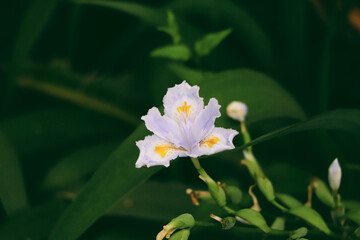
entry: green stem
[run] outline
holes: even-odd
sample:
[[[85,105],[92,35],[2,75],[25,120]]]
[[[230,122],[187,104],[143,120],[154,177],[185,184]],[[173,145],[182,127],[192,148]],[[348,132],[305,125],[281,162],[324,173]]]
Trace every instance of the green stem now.
[[[277,200],[274,200],[270,202],[272,203],[272,204],[279,209],[284,212],[287,212],[288,210],[288,209],[284,207],[280,204],[277,202],[275,201]]]
[[[240,124],[241,131],[244,139],[244,144],[247,144],[251,142],[251,137],[248,131],[247,130],[246,126],[244,121],[241,121]],[[252,153],[252,146],[249,146],[245,149],[250,153]]]

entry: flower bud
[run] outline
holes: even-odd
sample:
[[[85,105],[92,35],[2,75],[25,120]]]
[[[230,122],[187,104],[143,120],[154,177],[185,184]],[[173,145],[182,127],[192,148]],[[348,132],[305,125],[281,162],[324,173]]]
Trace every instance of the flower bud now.
[[[231,118],[238,121],[242,122],[244,121],[248,111],[246,104],[243,103],[239,101],[233,101],[228,105],[226,109],[227,111],[227,115]]]
[[[272,201],[275,199],[275,195],[274,191],[273,186],[270,180],[264,176],[257,176],[256,179],[258,186],[260,190],[264,195],[268,201]]]
[[[308,231],[307,228],[303,227],[300,228],[292,232],[290,236],[290,239],[298,239],[303,237],[307,235]]]
[[[190,234],[190,230],[188,229],[183,229],[175,233],[171,236],[169,240],[188,240]]]
[[[329,182],[331,189],[335,192],[337,192],[340,186],[341,180],[341,174],[342,176],[341,168],[339,164],[337,157],[332,163],[329,168],[329,172],[328,176]]]
[[[233,204],[239,204],[241,202],[242,198],[242,192],[238,187],[234,186],[226,186],[225,191],[227,196]]]
[[[178,229],[182,229],[189,228],[193,227],[195,223],[195,220],[191,214],[185,213],[173,219],[172,219],[170,223],[164,226],[162,231],[157,234],[156,240],[161,240],[165,237],[168,238],[170,238],[171,234]]]

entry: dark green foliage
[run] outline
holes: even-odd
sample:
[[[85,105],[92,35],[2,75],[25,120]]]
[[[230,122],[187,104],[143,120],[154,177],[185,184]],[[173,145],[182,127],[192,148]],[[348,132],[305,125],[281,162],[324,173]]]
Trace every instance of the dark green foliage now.
[[[310,239],[340,239],[343,235],[355,240],[360,222],[358,184],[360,180],[359,146],[360,136],[360,71],[358,59],[360,55],[360,31],[354,20],[359,18],[359,3],[354,1],[301,1],[294,3],[284,0],[269,1],[193,0],[132,1],[98,0],[23,0],[1,2],[0,90],[0,239],[64,240],[87,239],[152,239],[173,218],[185,212],[191,213],[196,220],[194,228],[175,232],[171,239]],[[245,145],[240,135],[234,139],[236,149],[199,159],[204,168],[215,179],[224,179],[227,202],[248,225],[234,222],[234,218],[210,201],[200,201],[200,206],[192,207],[190,197],[184,193],[186,189],[207,190],[205,184],[198,178],[188,158],[173,160],[169,168],[135,169],[139,150],[134,143],[151,134],[140,119],[153,106],[161,107],[166,90],[185,79],[192,85],[198,85],[206,103],[214,96],[221,106],[221,116],[216,122],[217,126],[239,129],[239,123],[226,117],[226,106],[233,100],[245,102],[250,110],[245,120],[253,140]],[[313,190],[312,209],[303,205],[308,199],[307,185],[316,178],[327,180],[328,167],[335,157],[339,159],[343,176],[339,191],[343,212],[337,217],[338,197],[328,189],[327,182],[320,181]],[[252,145],[253,151],[265,173],[253,190],[262,209],[260,213],[250,208],[253,203],[246,191],[255,182],[240,162],[243,158],[242,151]],[[229,219],[226,232],[209,217],[210,213]],[[274,199],[287,209],[282,212],[270,203]],[[214,181],[214,188],[223,189]]]

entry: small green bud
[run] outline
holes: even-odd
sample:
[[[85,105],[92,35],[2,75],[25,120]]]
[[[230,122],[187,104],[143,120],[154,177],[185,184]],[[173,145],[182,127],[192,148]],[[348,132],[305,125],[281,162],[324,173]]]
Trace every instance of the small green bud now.
[[[207,174],[203,169],[199,169],[198,171],[200,175],[200,177],[208,186],[209,191],[212,197],[220,207],[222,207],[226,206],[226,197],[224,189],[222,188],[209,176]]]
[[[175,233],[171,236],[169,240],[188,240],[190,234],[190,230],[188,229],[183,229]]]
[[[315,178],[312,182],[313,188],[314,186],[315,193],[319,200],[331,208],[334,208],[335,206],[335,202],[333,196],[330,192],[330,191],[326,185],[323,181],[317,178]]]
[[[226,186],[225,190],[226,194],[229,198],[232,203],[235,204],[239,204],[241,202],[242,198],[242,192],[238,187],[232,186]]]
[[[273,186],[270,180],[264,176],[259,176],[255,178],[257,179],[256,180],[260,190],[264,195],[268,201],[272,201],[275,199],[275,195],[274,191]]]
[[[169,238],[173,232],[177,230],[178,229],[192,228],[195,224],[195,220],[191,214],[185,213],[173,219],[172,219],[170,223],[164,226],[162,231],[157,234],[156,240],[162,240],[164,237]]]
[[[222,226],[222,227],[224,230],[228,230],[232,228],[236,223],[236,219],[233,217],[229,216],[224,218],[223,218],[221,222]]]
[[[290,238],[291,239],[298,239],[303,237],[306,236],[308,231],[307,228],[303,227],[302,227],[298,229],[292,232],[291,231]]]

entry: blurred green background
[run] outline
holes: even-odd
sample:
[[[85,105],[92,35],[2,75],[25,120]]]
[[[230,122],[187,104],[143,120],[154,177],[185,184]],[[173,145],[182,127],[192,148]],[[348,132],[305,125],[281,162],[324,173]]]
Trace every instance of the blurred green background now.
[[[200,95],[208,99],[213,96],[219,99],[223,115],[218,121],[220,125],[238,129],[237,123],[228,119],[224,113],[225,106],[232,100],[241,100],[249,105],[248,127],[254,139],[275,130],[319,115],[325,118],[296,133],[274,138],[253,147],[260,163],[278,191],[291,194],[303,202],[307,201],[307,186],[311,177],[317,176],[327,181],[327,169],[334,158],[338,157],[343,170],[341,193],[344,200],[359,200],[360,166],[359,158],[360,122],[359,108],[360,104],[360,2],[355,0],[322,1],[318,0],[276,0],[272,1],[228,0],[117,1],[97,0],[72,1],[56,0],[15,0],[0,3],[0,149],[0,184],[1,214],[0,239],[101,239],[152,239],[171,218],[185,212],[193,213],[197,220],[211,222],[207,214],[220,211],[207,203],[194,208],[185,192],[185,188],[205,189],[188,159],[184,158],[173,161],[170,168],[138,169],[134,167],[138,154],[135,142],[150,134],[139,120],[153,106],[160,107],[166,90],[185,79],[191,84],[200,86]],[[245,168],[240,165],[241,152],[235,151],[200,160],[213,178],[239,186],[244,196],[239,208],[251,205],[247,190],[253,182]],[[181,43],[191,50],[191,58],[150,57],[153,50],[172,43],[172,38],[157,27],[167,25],[167,10],[173,11],[181,36]],[[261,239],[261,233],[224,232],[216,228],[199,228],[193,230],[190,239],[232,239],[244,236],[248,239]],[[206,56],[197,55],[193,45],[207,34],[219,32],[227,29],[232,31]],[[270,223],[280,213],[259,196],[264,215]],[[314,207],[331,223],[328,208],[314,199]],[[240,136],[234,140],[237,147],[243,143]],[[289,220],[290,229],[300,226]],[[331,111],[339,108],[353,110]],[[79,197],[71,204],[80,191]]]

